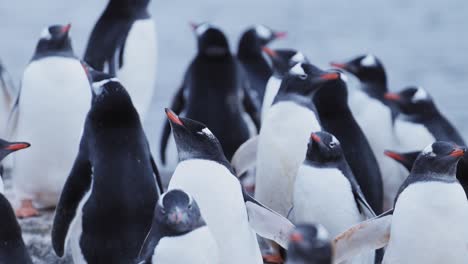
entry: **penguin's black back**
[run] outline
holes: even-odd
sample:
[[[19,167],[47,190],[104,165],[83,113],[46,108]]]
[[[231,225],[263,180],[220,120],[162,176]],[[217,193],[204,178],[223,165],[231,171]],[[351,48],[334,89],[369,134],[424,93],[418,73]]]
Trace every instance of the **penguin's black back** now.
[[[123,108],[112,115],[107,113],[102,117],[102,108],[95,112],[91,111],[88,115],[85,127],[84,143],[88,149],[90,162],[93,169],[93,178],[91,194],[83,207],[83,231],[80,241],[80,246],[84,256],[88,263],[130,263],[136,258],[147,233],[151,226],[154,206],[158,197],[156,184],[150,160],[151,155],[148,144],[136,111],[132,105],[130,112]]]
[[[243,106],[243,101],[244,93],[240,76],[241,72],[239,63],[235,58],[230,55],[214,58],[208,58],[202,55],[198,55],[191,65],[187,73],[188,77],[184,88],[186,95],[185,116],[192,119],[197,120],[205,124],[219,140],[222,146],[226,156],[229,160],[240,145],[250,137],[248,125],[243,117],[245,110]]]
[[[1,214],[0,221],[0,263],[31,264],[33,263],[29,255],[23,240],[22,237],[21,229],[17,221],[13,210],[9,202],[3,194],[0,194],[0,210]]]
[[[148,0],[137,0],[133,6],[131,1],[123,0],[111,0],[93,29],[88,42],[84,57],[84,61],[98,71],[103,71],[105,64],[113,60],[114,64],[109,66],[109,72],[113,74],[124,65],[123,54],[125,47],[125,42],[129,32],[134,22],[139,19],[150,18],[146,8]]]
[[[347,104],[347,94],[346,87],[339,87],[335,88],[329,87],[323,87],[317,93],[314,99],[317,109],[323,130],[333,134],[341,143],[346,159],[368,202],[377,215],[382,212],[383,200],[382,178],[378,164],[367,139],[352,114]],[[334,103],[331,98],[340,98]]]

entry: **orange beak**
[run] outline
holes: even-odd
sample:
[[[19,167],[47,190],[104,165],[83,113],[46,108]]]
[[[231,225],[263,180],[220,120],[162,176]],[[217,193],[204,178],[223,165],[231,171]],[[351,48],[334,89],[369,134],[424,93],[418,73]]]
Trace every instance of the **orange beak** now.
[[[340,74],[338,73],[327,73],[323,74],[319,77],[323,80],[336,80],[340,78]]]
[[[171,110],[167,108],[166,107],[165,111],[168,119],[172,122],[181,126],[185,126],[184,125],[178,116]]]
[[[262,49],[265,53],[271,57],[276,57],[278,56],[277,52],[265,46],[263,47],[262,48]]]
[[[401,96],[399,94],[395,93],[385,93],[384,98],[391,101],[397,101],[401,99]]]
[[[30,147],[30,144],[28,143],[13,143],[9,145],[4,149],[15,151],[23,149]]]

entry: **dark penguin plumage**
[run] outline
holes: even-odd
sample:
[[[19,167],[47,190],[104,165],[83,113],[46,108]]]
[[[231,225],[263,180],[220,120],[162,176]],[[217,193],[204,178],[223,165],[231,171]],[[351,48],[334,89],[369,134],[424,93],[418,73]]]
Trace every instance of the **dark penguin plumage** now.
[[[315,95],[314,102],[317,109],[323,130],[327,131],[336,136],[341,143],[347,160],[367,200],[375,212],[378,214],[382,212],[383,200],[383,194],[382,179],[377,161],[367,140],[364,134],[354,118],[347,104],[347,96],[348,96],[346,83],[343,79],[339,78],[329,82],[320,89]]]
[[[174,262],[180,255],[169,256],[164,253],[170,254],[174,252],[158,252],[158,246],[163,239],[176,241],[181,238],[198,229],[205,227],[206,230],[200,230],[202,233],[192,240],[202,244],[190,245],[194,250],[188,252],[199,252],[195,255],[208,255],[213,252],[201,252],[194,249],[198,247],[201,251],[206,245],[204,245],[206,237],[213,239],[200,212],[198,205],[194,199],[188,194],[182,190],[174,189],[162,195],[159,200],[155,208],[153,221],[151,229],[146,238],[139,255],[139,259],[136,263],[143,263],[150,264],[154,263],[152,260],[158,261],[158,257],[164,256],[166,261],[172,257]],[[189,256],[195,258],[200,256]],[[216,261],[212,259],[208,261]]]
[[[110,75],[98,72],[88,68],[88,75],[92,80],[92,106],[87,116],[77,157],[62,192],[54,220],[52,232],[52,244],[57,256],[63,256],[65,241],[70,228],[70,242],[73,246],[79,245],[79,248],[74,248],[74,252],[81,252],[86,263],[130,263],[135,260],[152,222],[153,212],[158,195],[159,175],[150,151],[148,142],[143,130],[138,114],[127,92],[117,79]],[[81,226],[77,225],[70,226],[74,217],[81,217]],[[82,258],[73,254],[75,262]]]
[[[184,113],[186,117],[199,120],[207,125],[213,132],[219,140],[226,156],[229,160],[240,145],[251,137],[254,131],[249,131],[249,122],[245,118],[248,113],[258,129],[259,125],[257,110],[250,95],[246,90],[245,83],[242,79],[242,70],[238,61],[230,52],[228,42],[223,32],[219,29],[207,23],[194,26],[198,41],[198,53],[190,65],[185,75],[183,84],[175,96],[171,107],[176,114]],[[161,139],[161,146],[160,150],[162,162],[165,163],[165,154],[170,132],[170,125],[166,122]]]
[[[333,257],[333,248],[328,233],[322,225],[318,224],[299,224],[296,228],[289,236],[289,243],[286,264],[331,264]]]
[[[245,70],[248,78],[250,90],[254,99],[258,109],[262,106],[266,85],[273,72],[268,62],[265,58],[262,49],[262,47],[267,45],[274,40],[285,36],[285,32],[276,32],[269,28],[263,25],[257,25],[249,28],[243,33],[239,42],[237,56]]]
[[[274,49],[274,50],[264,46],[262,49],[270,58],[272,62],[273,75],[282,78],[286,75],[291,68],[298,63],[308,63],[309,61],[302,53],[296,50],[290,49]]]
[[[74,55],[70,37],[69,36],[69,32],[71,27],[71,23],[67,25],[54,25],[50,26],[42,32],[41,37],[38,43],[34,54],[32,60],[38,60],[44,57],[51,56],[76,57]]]
[[[6,263],[31,264],[33,263],[22,238],[22,233],[14,212],[9,202],[3,193],[3,179],[0,179],[1,184],[0,195],[0,212],[2,216],[0,219],[0,263]],[[20,142],[8,142],[0,138],[0,162],[8,155],[13,152],[29,147],[30,143]]]
[[[147,9],[150,0],[110,0],[105,10],[99,19],[94,28],[89,39],[84,57],[84,59],[90,66],[99,71],[103,71],[107,63],[109,73],[114,74],[124,65],[123,56],[127,36],[134,22],[139,19],[150,18]]]
[[[408,87],[397,93],[386,93],[385,98],[394,104],[398,113],[398,117],[408,122],[424,126],[432,135],[436,141],[445,141],[454,142],[460,145],[465,145],[465,142],[457,130],[443,115],[438,109],[430,95],[423,88],[417,87]]]

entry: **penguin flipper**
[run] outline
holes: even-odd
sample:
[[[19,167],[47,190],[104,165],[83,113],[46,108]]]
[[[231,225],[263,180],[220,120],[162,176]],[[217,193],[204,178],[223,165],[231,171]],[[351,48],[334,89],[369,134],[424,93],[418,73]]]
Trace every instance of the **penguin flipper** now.
[[[162,234],[159,230],[158,225],[158,223],[154,222],[153,222],[152,226],[147,235],[143,243],[139,253],[137,259],[136,263],[141,264],[146,263],[150,263],[153,254],[155,249],[163,235]]]
[[[339,263],[365,252],[369,252],[384,247],[388,242],[390,238],[390,234],[393,211],[393,208],[379,216],[369,220],[360,223],[352,227],[351,228],[335,237],[333,241],[333,245],[335,250],[335,263]]]
[[[163,193],[164,191],[163,186],[162,179],[153,156],[151,155],[150,159],[153,172],[155,176],[155,178],[159,191],[159,195]]]
[[[231,163],[236,173],[236,176],[239,177],[249,170],[256,166],[258,142],[259,137],[260,136],[256,135],[245,142],[240,146],[234,154],[232,158]]]
[[[52,245],[57,256],[62,257],[64,253],[65,244],[70,225],[76,214],[76,211],[80,202],[90,187],[92,170],[91,164],[85,155],[80,151],[76,159],[62,191],[55,213],[52,229],[51,238],[52,236]]]
[[[160,155],[162,164],[165,165],[166,163],[166,150],[171,130],[169,121],[167,120],[166,119],[165,123],[161,137],[160,144]],[[182,86],[177,92],[175,96],[171,105],[171,109],[174,113],[179,114],[182,112],[184,105],[184,94],[183,96],[185,83]]]
[[[294,230],[295,226],[288,219],[284,217],[272,210],[263,205],[256,200],[252,197],[243,191],[244,199],[246,203],[246,207],[250,225],[256,233],[262,237],[266,238],[270,240],[274,241],[282,247],[287,249],[288,241],[288,235]]]

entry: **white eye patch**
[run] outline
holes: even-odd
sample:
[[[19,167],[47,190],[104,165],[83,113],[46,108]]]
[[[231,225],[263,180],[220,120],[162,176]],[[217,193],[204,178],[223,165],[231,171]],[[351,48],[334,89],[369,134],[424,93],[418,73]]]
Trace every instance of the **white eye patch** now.
[[[161,208],[165,208],[164,207],[163,203],[164,197],[168,192],[164,193],[159,197],[158,204]]]
[[[197,35],[201,35],[205,33],[210,27],[211,29],[211,25],[207,23],[204,23],[198,26],[197,27],[195,31]]]
[[[118,82],[120,81],[116,78],[111,78],[109,79],[105,79],[97,82],[93,82],[92,84],[92,88],[93,88],[95,94],[100,94],[104,85],[110,82]]]
[[[201,131],[201,133],[202,133],[209,137],[210,138],[214,138],[214,136],[212,132],[207,128],[203,128]]]
[[[340,144],[338,140],[335,136],[332,135],[332,141],[330,142],[337,144],[335,145],[339,145]]]
[[[272,31],[263,25],[257,25],[255,29],[258,36],[263,39],[267,39],[271,38],[273,34]]]
[[[299,75],[304,75],[306,74],[303,68],[302,67],[301,63],[297,63],[294,67],[291,68],[289,72],[290,74]]]
[[[41,39],[46,39],[48,40],[52,38],[52,36],[51,35],[48,27],[47,27],[43,29],[40,36]]]
[[[423,155],[436,156],[436,155],[433,151],[432,144],[431,144],[425,148],[422,152]]]
[[[328,240],[329,236],[329,235],[325,228],[321,225],[316,225],[317,231],[317,239],[322,240]]]
[[[413,96],[411,101],[414,102],[423,101],[428,99],[429,97],[429,95],[426,90],[420,87],[417,90],[417,91]]]
[[[291,62],[296,63],[304,62],[305,61],[305,57],[301,52],[297,52],[290,60]]]
[[[361,65],[365,67],[371,67],[376,65],[377,64],[377,60],[376,60],[375,56],[371,55],[367,55],[366,57],[361,60]]]

